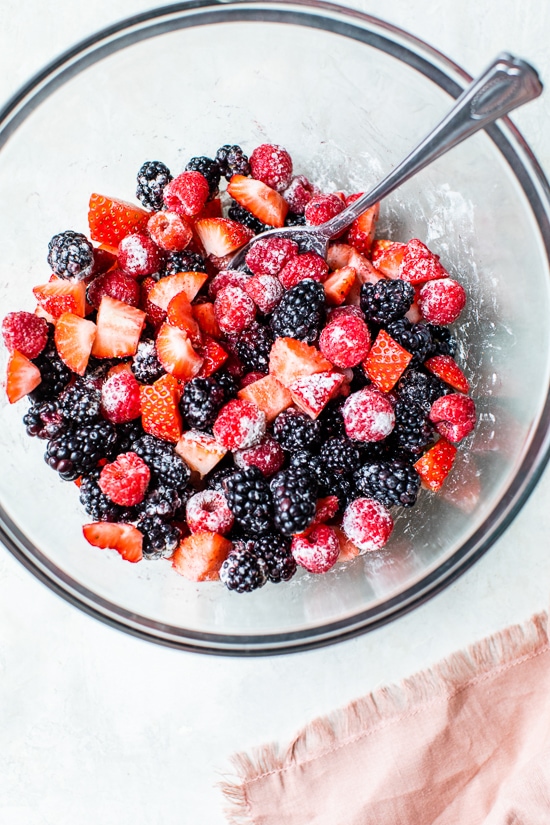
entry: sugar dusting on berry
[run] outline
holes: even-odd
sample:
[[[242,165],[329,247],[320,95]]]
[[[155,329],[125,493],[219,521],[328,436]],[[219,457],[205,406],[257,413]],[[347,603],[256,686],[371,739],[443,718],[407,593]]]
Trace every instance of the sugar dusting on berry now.
[[[381,504],[373,499],[359,498],[349,504],[344,514],[342,522],[342,528],[347,537],[359,549],[361,554],[379,549],[385,545],[389,538],[393,529],[393,520],[388,510]]]

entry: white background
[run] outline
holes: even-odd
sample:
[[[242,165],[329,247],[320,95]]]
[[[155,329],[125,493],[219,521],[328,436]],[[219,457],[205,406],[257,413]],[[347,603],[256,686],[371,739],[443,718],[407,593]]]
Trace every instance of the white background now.
[[[229,768],[230,753],[274,740],[285,741],[307,721],[377,687],[426,667],[446,654],[547,606],[550,589],[550,476],[547,472],[526,507],[506,534],[477,565],[443,593],[410,615],[359,639],[309,653],[251,660],[215,658],[177,652],[131,638],[86,616],[53,595],[0,548],[0,823],[7,825],[188,825],[223,825],[223,801],[216,784]],[[400,0],[354,2],[361,10],[380,15],[429,42],[474,74],[505,48],[535,63],[550,88],[550,5],[539,0],[417,0],[413,3]],[[30,0],[0,0],[0,100],[4,100],[36,71],[70,45],[106,25],[151,5],[139,0],[93,0],[83,3],[60,0],[53,4]],[[544,98],[513,116],[546,170],[550,174],[550,90]]]

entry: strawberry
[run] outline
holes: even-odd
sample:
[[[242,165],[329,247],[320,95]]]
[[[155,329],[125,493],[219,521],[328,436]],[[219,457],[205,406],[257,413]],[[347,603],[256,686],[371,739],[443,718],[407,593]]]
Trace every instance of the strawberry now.
[[[285,337],[276,339],[271,349],[269,363],[269,372],[277,378],[286,387],[302,377],[322,372],[332,371],[332,365],[316,348],[296,339]]]
[[[221,460],[227,452],[225,448],[219,444],[214,437],[206,433],[192,430],[182,434],[176,446],[176,452],[192,470],[196,472],[202,477],[209,473]]]
[[[142,424],[144,431],[166,441],[177,442],[181,436],[182,428],[182,422],[179,407],[181,392],[177,379],[167,373],[152,384],[140,387],[140,393],[142,420]]]
[[[448,278],[448,273],[440,263],[438,256],[429,250],[429,248],[418,239],[413,239],[406,245],[399,273],[400,278],[414,284],[441,278]]]
[[[269,424],[284,410],[292,405],[292,398],[289,391],[272,375],[267,375],[239,390],[238,397],[253,403],[261,410],[265,413],[267,424]]]
[[[192,534],[181,541],[172,558],[172,564],[175,570],[186,579],[199,582],[206,581],[214,581],[219,579],[219,571],[233,546],[231,542],[218,533],[205,531]]]
[[[378,335],[363,365],[367,375],[379,390],[383,392],[391,391],[411,360],[412,355],[399,345],[385,330],[381,330]]]
[[[203,358],[203,363],[198,376],[201,377],[208,377],[217,371],[228,359],[228,352],[214,339],[208,335],[204,335],[202,343],[198,348],[199,355]]]
[[[347,265],[338,269],[331,273],[323,285],[325,290],[326,299],[328,306],[339,306],[344,303],[354,284],[356,279],[356,271],[354,267]]]
[[[265,224],[272,227],[283,227],[289,208],[288,204],[279,193],[260,181],[237,174],[233,175],[227,188],[227,193],[243,207],[249,211],[257,218]]]
[[[447,355],[438,355],[428,359],[424,362],[424,366],[446,383],[461,393],[468,393],[469,389],[469,384],[467,378],[451,356]]]
[[[196,220],[207,218],[222,217],[222,211],[221,200],[218,196],[209,201],[207,201],[200,213],[197,216]]]
[[[363,254],[368,255],[371,249],[373,241],[380,210],[380,204],[377,203],[361,214],[352,224],[348,231],[347,240],[357,251]],[[364,193],[352,194],[346,198],[346,206],[356,201]]]
[[[337,372],[323,372],[301,377],[288,386],[294,404],[313,419],[317,418],[329,401],[337,395],[344,381],[344,376]]]
[[[400,271],[406,247],[406,244],[394,242],[387,240],[375,240],[372,245],[371,250],[371,259],[373,264],[382,275],[391,279],[396,279],[400,277]]]
[[[140,284],[140,308],[146,312],[146,320],[157,330],[166,319],[167,312],[156,304],[150,301],[148,296],[157,283],[152,277],[146,276]],[[163,278],[162,280],[167,280],[167,278]]]
[[[106,295],[101,300],[97,316],[97,334],[93,345],[92,354],[98,358],[129,357],[135,354],[146,318],[146,312]]]
[[[121,523],[97,522],[83,525],[84,538],[92,545],[103,549],[108,548],[116,550],[125,560],[135,563],[142,559],[142,551],[143,535],[138,529],[130,524]]]
[[[474,428],[476,420],[476,413],[474,401],[467,396],[455,393],[439,397],[435,400],[430,409],[429,416],[439,434],[452,442],[458,442],[468,435]]]
[[[177,273],[160,279],[149,291],[147,297],[149,301],[166,311],[170,302],[174,296],[183,291],[190,303],[194,298],[208,277],[206,273],[189,271]]]
[[[252,231],[238,222],[225,218],[207,218],[196,221],[195,229],[202,244],[207,254],[220,258],[234,252],[248,242],[255,235]]]
[[[347,243],[331,243],[328,248],[327,255],[327,260],[330,270],[336,270],[348,266],[351,257],[355,249]]]
[[[340,553],[338,558],[338,562],[341,563],[352,560],[360,554],[359,548],[355,546],[352,542],[339,527],[333,526],[333,527],[338,539],[340,547]]]
[[[192,307],[185,293],[181,292],[172,298],[168,306],[167,313],[167,322],[172,325],[186,332],[194,346],[200,345],[202,341],[202,335],[198,324],[192,313]]]
[[[6,386],[6,393],[10,404],[13,404],[35,389],[41,382],[41,373],[37,366],[31,362],[28,358],[17,350],[14,350],[11,354],[7,365]]]
[[[4,343],[10,352],[17,350],[28,358],[33,359],[37,357],[45,347],[48,339],[48,325],[45,319],[39,317],[35,314],[23,311],[8,313],[2,321],[2,332]]]
[[[96,336],[97,329],[94,323],[71,313],[64,313],[57,321],[54,336],[56,348],[60,358],[71,370],[79,375],[84,375]]]
[[[191,306],[192,314],[197,322],[201,332],[214,338],[221,338],[221,331],[217,322],[215,315],[214,307],[213,303],[203,303],[201,304],[196,304]]]
[[[49,283],[33,287],[33,293],[38,302],[40,307],[55,319],[59,318],[63,313],[68,312],[81,317],[85,316],[86,286],[83,281],[76,282],[54,278]]]
[[[136,232],[145,232],[151,213],[127,202],[93,193],[90,197],[88,219],[91,239],[115,248],[126,235]]]
[[[203,364],[203,358],[197,354],[194,350],[187,332],[165,322],[160,328],[155,341],[157,356],[164,369],[171,375],[180,380],[188,381],[198,374]]]
[[[423,485],[434,492],[438,491],[442,486],[453,465],[457,451],[457,448],[442,438],[419,459],[415,462],[414,466],[421,478]]]

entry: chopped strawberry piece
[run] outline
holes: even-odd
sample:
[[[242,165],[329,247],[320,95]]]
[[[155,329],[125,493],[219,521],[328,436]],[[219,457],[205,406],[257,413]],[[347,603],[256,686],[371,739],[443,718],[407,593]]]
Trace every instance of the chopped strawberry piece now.
[[[380,210],[380,204],[377,203],[361,214],[352,224],[347,235],[347,241],[359,252],[366,255],[370,254]],[[357,193],[349,196],[346,200],[346,205],[351,204],[361,197],[363,193]]]
[[[331,273],[324,283],[325,294],[328,306],[339,306],[344,303],[352,288],[356,279],[356,271],[354,267],[350,266],[345,266]]]
[[[252,231],[238,222],[225,218],[207,218],[196,221],[195,229],[206,253],[221,258],[234,252],[248,242],[255,235]]]
[[[265,477],[269,477],[281,469],[285,461],[285,454],[282,448],[276,440],[270,436],[266,436],[258,445],[234,452],[233,456],[236,467],[243,469],[253,466],[257,467]]]
[[[166,319],[167,311],[149,300],[149,295],[157,283],[152,277],[148,276],[141,282],[141,293],[140,308],[146,312],[147,322],[153,326],[156,331]],[[166,277],[161,280],[167,280]]]
[[[461,440],[473,430],[476,420],[476,414],[475,405],[472,399],[464,395],[453,393],[436,399],[432,405],[429,416],[439,434],[450,441],[457,442]]]
[[[299,249],[298,244],[291,240],[286,238],[266,238],[255,243],[247,254],[245,260],[248,267],[254,275],[278,275],[285,265],[293,258],[298,255]]]
[[[371,259],[374,266],[380,271],[382,275],[391,279],[399,279],[401,267],[406,248],[406,244],[384,240],[375,240],[372,245],[371,250]]]
[[[363,365],[366,373],[377,388],[384,392],[391,391],[413,357],[382,329],[378,335]]]
[[[117,258],[116,251],[101,246],[94,249],[93,253],[94,255],[94,261],[92,273],[92,277],[96,278],[98,276],[112,269],[117,264]]]
[[[335,194],[321,194],[313,195],[305,207],[304,214],[307,225],[314,226],[321,225],[337,215],[345,208],[345,204],[343,200]]]
[[[33,288],[33,293],[40,306],[50,315],[57,320],[65,311],[84,318],[85,313],[86,286],[83,281],[77,282],[59,279],[55,278],[48,283]]]
[[[164,203],[168,209],[181,215],[192,218],[198,216],[205,205],[209,195],[209,185],[204,175],[196,171],[184,171],[166,185],[163,191]]]
[[[201,332],[214,338],[221,338],[221,331],[217,322],[215,315],[214,307],[213,303],[204,302],[206,303],[196,304],[191,306],[193,316],[197,322]]]
[[[414,466],[421,478],[423,485],[429,489],[435,492],[441,488],[453,465],[458,449],[443,438],[442,438],[420,458],[415,462]]]
[[[4,343],[10,352],[17,350],[31,360],[35,358],[43,351],[48,339],[48,324],[44,318],[39,317],[35,314],[23,311],[8,313],[2,321],[2,332]]]
[[[272,375],[263,376],[258,380],[251,383],[239,390],[238,397],[253,403],[261,410],[265,413],[267,424],[270,424],[277,416],[281,412],[291,406],[292,402],[292,398],[290,392]]]
[[[138,418],[141,414],[140,393],[139,384],[127,364],[120,364],[110,370],[107,379],[101,384],[101,410],[105,418],[115,423],[124,423]]]
[[[313,419],[317,418],[329,401],[337,395],[344,381],[344,376],[337,372],[323,372],[301,377],[288,386],[294,404]]]
[[[305,252],[297,255],[288,262],[279,273],[278,277],[285,289],[289,289],[306,279],[311,279],[322,283],[326,280],[328,273],[328,265],[325,260],[321,256],[314,252]]]
[[[145,232],[150,213],[136,206],[121,200],[111,198],[94,193],[90,196],[88,219],[91,239],[115,248],[126,235],[136,232]]]
[[[186,332],[194,346],[199,346],[202,342],[202,335],[198,324],[193,314],[191,305],[185,293],[181,292],[172,298],[168,306],[167,313],[167,322],[172,325]]]
[[[469,389],[469,384],[467,378],[451,356],[447,355],[438,355],[428,359],[424,362],[424,366],[446,383],[461,393],[468,393]]]
[[[180,380],[187,381],[198,375],[203,364],[203,358],[194,350],[187,332],[165,322],[160,328],[155,342],[158,359],[166,372]]]
[[[399,274],[401,279],[414,283],[420,283],[441,278],[448,278],[448,273],[440,263],[437,255],[418,239],[412,239],[406,246],[404,252]]]
[[[353,560],[355,558],[360,554],[360,549],[356,547],[339,527],[333,526],[333,527],[338,539],[340,547],[340,553],[337,562],[342,563]]]
[[[366,358],[371,346],[371,338],[368,326],[364,320],[353,315],[344,315],[335,319],[331,319],[326,327],[322,330],[319,340],[319,348],[325,357],[338,367],[343,368],[350,368],[358,365]]]
[[[385,545],[393,531],[393,520],[388,510],[380,502],[367,498],[357,498],[349,504],[344,513],[342,521],[342,529],[351,542],[358,548],[361,554],[379,549]]]
[[[340,545],[336,534],[333,528],[321,524],[313,527],[306,536],[294,536],[291,545],[291,553],[298,564],[310,572],[318,574],[325,573],[333,567],[340,555]]]
[[[369,387],[365,387],[349,396],[344,404],[342,412],[346,433],[350,439],[363,442],[375,442],[384,440],[393,430],[395,423],[395,414],[389,399],[376,389]]]
[[[143,459],[133,452],[119,454],[114,462],[106,464],[102,469],[97,483],[103,494],[116,504],[127,507],[136,505],[143,501],[150,479],[150,469]]]
[[[6,393],[10,404],[13,404],[35,389],[41,382],[41,374],[39,368],[34,364],[23,354],[17,350],[13,350],[8,361],[6,379]]]
[[[159,249],[150,237],[141,233],[132,233],[124,237],[120,242],[118,248],[118,265],[125,272],[135,278],[140,278],[158,272],[162,266],[163,258]]]
[[[129,524],[121,523],[98,522],[83,525],[84,538],[92,545],[104,549],[108,548],[116,550],[125,560],[135,563],[142,560],[142,551],[143,535],[137,528]]]
[[[236,286],[226,286],[217,293],[214,303],[214,309],[217,322],[222,332],[228,334],[236,334],[242,331],[251,325],[254,320],[255,314],[255,306],[253,301],[246,291],[240,287]]]
[[[282,193],[284,198],[289,205],[291,211],[298,215],[303,215],[306,206],[316,192],[315,188],[305,176],[300,175],[293,178],[288,186]]]
[[[135,307],[139,307],[141,294],[140,286],[133,277],[117,269],[112,269],[94,279],[87,288],[86,295],[88,301],[93,308],[98,309],[102,298],[106,295]]]
[[[253,446],[261,441],[265,433],[266,427],[266,414],[253,403],[239,398],[228,402],[220,411],[212,428],[214,436],[221,445],[230,450],[244,449]]]
[[[234,286],[246,289],[247,284],[251,279],[250,274],[236,270],[227,269],[219,271],[208,285],[208,294],[211,299],[215,299],[218,293],[224,288],[230,286]]]
[[[245,283],[245,289],[261,312],[265,314],[271,313],[279,303],[284,293],[284,288],[280,281],[276,276],[268,275],[256,275]]]
[[[182,423],[179,404],[181,393],[178,381],[171,375],[164,375],[151,385],[141,386],[140,393],[142,420],[142,424],[144,431],[166,441],[177,442],[181,436],[182,428]]]
[[[225,455],[227,451],[214,437],[206,433],[198,431],[188,431],[181,436],[176,446],[176,452],[186,463],[192,470],[198,473],[202,477],[209,473],[221,460]]]
[[[149,291],[147,297],[150,302],[159,306],[162,310],[167,311],[170,302],[174,296],[181,292],[185,294],[188,300],[192,301],[207,279],[207,273],[189,271],[174,274],[160,279]]]
[[[272,227],[283,227],[286,216],[289,208],[288,204],[279,193],[261,181],[238,174],[233,175],[227,189],[228,194],[233,198],[243,207],[249,211],[257,218],[265,224]]]
[[[466,303],[466,294],[464,288],[456,281],[450,278],[440,278],[442,279],[427,282],[422,286],[418,298],[418,304],[423,318],[429,322],[438,325],[449,325],[458,319]]]
[[[204,532],[211,532],[223,535],[230,531],[234,521],[233,512],[229,509],[224,494],[218,491],[206,489],[191,496],[188,500],[186,506],[186,521],[191,533]]]
[[[201,345],[197,348],[199,354],[203,359],[203,363],[198,375],[200,377],[208,377],[217,371],[227,360],[229,356],[227,351],[214,339],[208,335],[204,335]]]
[[[97,333],[93,345],[92,354],[98,358],[129,357],[135,354],[146,318],[146,312],[106,295],[101,300],[97,316]]]
[[[199,220],[205,218],[213,218],[222,217],[222,210],[221,199],[218,197],[216,197],[206,203],[201,211],[195,220]]]
[[[65,313],[57,320],[54,336],[56,348],[60,358],[71,370],[79,375],[84,375],[97,333],[96,324],[71,313]]]
[[[147,230],[150,236],[156,245],[162,249],[168,251],[181,251],[188,246],[193,236],[193,231],[189,222],[182,216],[174,212],[167,211],[155,212],[149,219],[147,226]]]
[[[232,542],[215,532],[196,532],[181,541],[172,558],[172,564],[175,570],[186,579],[197,582],[218,580],[220,568],[232,549]]]
[[[372,264],[367,258],[356,250],[352,248],[352,251],[349,258],[348,265],[353,267],[356,271],[357,275],[357,280],[361,285],[367,283],[377,283],[383,276]]]
[[[334,495],[330,495],[319,499],[318,498],[316,505],[316,511],[314,519],[314,523],[324,523],[335,517],[337,514],[340,506],[338,497]]]
[[[285,337],[276,339],[271,349],[269,363],[269,370],[283,385],[287,387],[300,378],[317,373],[332,371],[332,365],[316,348],[296,339]]]
[[[331,243],[328,248],[327,255],[327,262],[331,270],[336,270],[348,266],[351,256],[356,250],[348,244],[342,243]]]
[[[284,147],[274,144],[260,144],[252,153],[249,160],[252,177],[262,182],[276,191],[281,192],[287,188],[292,178],[293,165],[291,157]]]

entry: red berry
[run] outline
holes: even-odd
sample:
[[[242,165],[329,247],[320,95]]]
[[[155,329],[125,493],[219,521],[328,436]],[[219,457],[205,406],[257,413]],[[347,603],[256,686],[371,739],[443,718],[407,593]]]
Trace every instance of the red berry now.
[[[237,286],[245,289],[250,279],[250,274],[236,270],[225,269],[227,270],[222,270],[216,274],[210,283],[208,289],[208,294],[211,299],[215,299],[220,290],[228,286]]]
[[[154,213],[148,221],[147,228],[149,234],[156,245],[161,248],[168,251],[181,251],[187,247],[191,240],[193,235],[191,225],[181,216],[176,212],[164,211]]]
[[[292,160],[288,152],[282,147],[278,145],[268,144],[262,144],[253,151],[249,159],[252,177],[257,180],[259,180],[279,192],[281,192],[287,188],[292,178],[292,171],[293,167]]]
[[[238,450],[251,447],[260,442],[266,431],[266,415],[256,405],[248,401],[237,399],[229,402],[222,408],[213,426],[213,433],[217,441],[228,450]]]
[[[395,414],[389,399],[376,389],[366,387],[350,395],[344,404],[342,412],[346,432],[349,438],[361,441],[372,442],[381,441],[391,433],[395,424]]]
[[[164,203],[169,210],[188,217],[196,217],[202,210],[209,196],[209,189],[208,180],[198,171],[185,171],[166,185],[163,191]]]
[[[385,545],[389,538],[393,529],[393,521],[389,511],[380,503],[370,498],[357,498],[349,504],[344,513],[342,521],[342,529],[350,541],[359,549],[361,554],[379,549]]]
[[[318,574],[324,573],[333,567],[337,560],[340,552],[340,546],[337,535],[331,527],[322,524],[315,527],[304,537],[296,536],[292,539],[291,552],[296,562],[309,571]]]
[[[285,289],[289,289],[305,279],[311,279],[321,282],[325,281],[328,274],[328,265],[324,259],[316,253],[312,252],[305,252],[297,255],[288,262],[280,272],[278,276]]]
[[[412,355],[397,343],[383,328],[379,333],[363,365],[367,375],[377,388],[384,392],[391,391],[411,360]]]
[[[316,192],[315,188],[306,177],[300,175],[293,178],[288,187],[283,191],[283,196],[289,205],[290,209],[294,214],[303,215],[305,208],[313,196]]]
[[[261,372],[250,372],[243,376],[240,380],[240,388],[243,389],[248,386],[264,378],[265,374]]]
[[[17,350],[27,358],[32,360],[40,354],[46,345],[48,337],[48,324],[46,320],[32,313],[24,311],[7,313],[2,324],[2,333],[5,345],[10,352]]]
[[[345,316],[353,316],[358,318],[364,320],[364,315],[359,306],[349,305],[345,305],[336,307],[330,310],[328,318],[330,324],[331,323]]]
[[[439,257],[418,239],[412,239],[405,247],[399,271],[399,277],[414,284],[441,278],[447,278],[448,274],[439,261]]]
[[[249,326],[253,322],[255,315],[255,304],[245,290],[237,286],[227,286],[220,290],[216,296],[214,303],[214,308],[216,319],[222,332],[228,334],[241,332]]]
[[[467,378],[451,356],[447,355],[438,355],[430,358],[424,362],[424,366],[441,379],[459,392],[464,393],[468,393],[469,389],[469,384]]]
[[[162,265],[162,259],[160,251],[153,241],[147,236],[143,234],[136,233],[125,236],[120,242],[118,248],[118,264],[123,271],[135,278],[140,278],[158,272]]]
[[[98,482],[101,491],[113,502],[122,506],[132,506],[142,502],[150,480],[150,470],[146,463],[135,452],[128,452],[117,456],[116,460],[110,464],[106,464],[101,471]]]
[[[246,291],[250,296],[260,311],[265,314],[271,313],[279,303],[284,293],[284,288],[280,281],[277,277],[270,275],[257,275],[246,282],[245,287]]]
[[[104,294],[137,308],[140,304],[141,292],[140,286],[134,278],[118,269],[113,269],[99,276],[92,281],[88,287],[86,295],[88,302],[96,309],[98,309]]]
[[[472,399],[464,395],[454,393],[438,398],[432,405],[429,415],[430,420],[434,423],[436,429],[440,435],[452,442],[458,442],[472,431],[475,425],[476,419],[475,405]]]
[[[139,383],[130,371],[120,371],[109,376],[103,383],[101,387],[101,406],[103,414],[106,418],[115,423],[123,423],[137,418],[141,415],[140,394]]]
[[[260,240],[255,243],[247,254],[245,260],[248,267],[254,275],[278,275],[285,265],[298,254],[299,250],[298,244],[289,239],[273,237]]]
[[[444,278],[437,280],[429,281],[422,286],[418,298],[418,302],[422,316],[426,321],[438,325],[444,325],[452,323],[457,320],[466,303],[466,294],[464,288],[457,282],[450,278]]]
[[[223,493],[213,490],[205,490],[190,497],[186,505],[186,520],[191,533],[204,532],[212,532],[224,535],[230,530],[233,524],[234,518]]]
[[[452,467],[457,453],[457,448],[442,437],[436,444],[415,462],[414,466],[421,478],[423,485],[434,492],[440,490]]]
[[[143,534],[133,525],[122,523],[97,522],[83,525],[83,535],[91,545],[103,548],[110,548],[115,550],[126,560],[133,563],[140,562],[143,556],[142,552]]]
[[[346,207],[344,202],[337,194],[320,194],[312,196],[305,208],[304,213],[307,225],[317,226],[322,224],[329,220],[341,212]]]
[[[34,364],[25,356],[17,350],[13,350],[8,361],[6,377],[6,393],[10,404],[13,404],[34,390],[41,382],[41,374],[39,368]]]
[[[274,474],[283,466],[285,459],[285,454],[278,442],[268,435],[265,439],[255,446],[245,449],[236,451],[233,456],[236,466],[243,469],[253,466],[258,467],[264,476],[268,477]]]
[[[319,340],[319,347],[324,356],[336,366],[343,368],[350,368],[358,365],[365,359],[370,349],[371,341],[369,329],[365,321],[353,314],[347,314],[330,321],[321,333]]]
[[[145,230],[150,213],[132,204],[95,193],[90,196],[88,218],[91,239],[115,248],[123,237],[131,233],[146,231]]]

